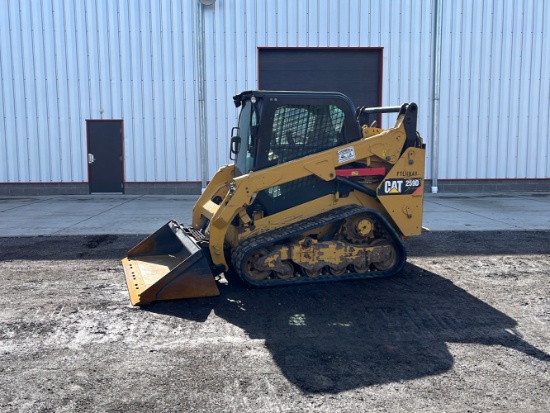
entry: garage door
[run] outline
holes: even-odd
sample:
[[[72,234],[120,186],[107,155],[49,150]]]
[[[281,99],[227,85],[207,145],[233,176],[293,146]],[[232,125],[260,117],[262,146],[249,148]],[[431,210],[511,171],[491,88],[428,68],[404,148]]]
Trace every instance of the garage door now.
[[[381,106],[382,64],[382,48],[259,48],[259,88],[263,90],[299,90],[322,91],[336,91],[346,94],[356,106]]]

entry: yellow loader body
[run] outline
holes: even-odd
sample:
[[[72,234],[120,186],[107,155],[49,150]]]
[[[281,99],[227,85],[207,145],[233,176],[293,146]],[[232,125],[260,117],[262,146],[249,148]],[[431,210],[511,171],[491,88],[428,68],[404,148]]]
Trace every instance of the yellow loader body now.
[[[213,274],[231,270],[236,272],[246,284],[257,287],[388,276],[399,272],[405,263],[406,253],[401,239],[422,233],[425,146],[416,130],[416,104],[406,104],[400,107],[357,109],[357,117],[353,116],[346,97],[337,93],[277,92],[254,91],[235,96],[236,102],[243,106],[238,133],[232,139],[232,154],[236,163],[220,168],[194,206],[191,226],[186,227],[171,221],[130,250],[123,264],[132,305],[143,305],[159,300],[219,295]],[[399,111],[394,127],[385,130],[358,123],[359,115],[366,113],[378,114]]]

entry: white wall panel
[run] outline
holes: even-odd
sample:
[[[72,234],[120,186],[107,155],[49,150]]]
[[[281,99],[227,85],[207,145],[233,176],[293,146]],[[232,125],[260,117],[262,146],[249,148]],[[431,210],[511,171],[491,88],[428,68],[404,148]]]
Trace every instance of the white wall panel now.
[[[533,89],[539,89],[538,102],[533,102],[532,113],[535,113],[537,121],[532,123],[534,133],[530,134],[531,139],[537,135],[537,144],[536,151],[537,177],[550,177],[550,145],[548,137],[550,129],[550,116],[545,108],[549,107],[550,95],[550,59],[550,53],[539,53],[540,50],[547,50],[548,46],[548,22],[550,22],[550,6],[546,4],[537,8],[537,16],[541,16],[541,21],[537,29],[534,33],[539,40],[535,43],[537,47],[533,52],[534,55],[540,55],[541,63],[538,74],[535,66],[533,81],[534,84]]]
[[[17,49],[13,48],[12,53],[17,54],[20,58],[12,60],[13,91],[21,97],[13,100],[15,119],[14,125],[18,133],[18,139],[16,143],[16,150],[15,155],[18,160],[18,172],[23,179],[29,179],[29,158],[28,154],[29,144],[28,134],[26,120],[26,106],[27,98],[26,83],[24,77],[24,70],[23,57],[21,17],[18,3],[12,2],[7,10],[10,20],[10,32],[12,45],[17,45]]]
[[[130,182],[201,181],[198,110],[197,19],[201,8],[196,0],[46,0],[40,1],[0,0],[0,115],[0,182],[87,182],[86,119],[124,119],[125,179]],[[550,57],[545,48],[550,26],[550,5],[543,0],[441,1],[443,17],[439,179],[492,178],[550,178],[548,133],[549,119],[544,109],[550,105]],[[228,160],[228,138],[237,115],[231,99],[234,94],[257,87],[258,47],[383,47],[383,104],[390,105],[416,100],[420,107],[418,128],[430,144],[431,131],[434,0],[217,0],[213,6],[203,7],[209,176]],[[393,122],[393,116],[383,116],[384,127]]]
[[[8,72],[7,67],[8,61],[8,54],[7,47],[9,46],[8,37],[7,38],[8,32],[6,13],[0,13],[0,89],[3,93],[0,93],[0,162],[2,173],[2,177],[5,179],[9,179],[10,175],[8,159],[9,159],[8,138],[7,140],[8,128],[7,120],[8,112],[7,103],[8,95]],[[14,141],[13,136],[9,141]]]
[[[9,20],[9,13],[0,13],[0,77],[2,94],[1,101],[2,116],[0,119],[2,122],[2,132],[3,134],[0,149],[2,157],[2,173],[7,181],[17,178],[17,174],[14,170],[15,162],[10,159],[14,154],[13,146],[14,146],[17,138],[14,134],[12,122],[15,118],[13,111],[13,91],[11,63],[11,48]],[[10,139],[6,138],[10,133]]]
[[[540,118],[540,108],[549,107],[549,73],[544,41],[549,35],[548,3],[544,1],[522,1],[510,0],[481,2],[473,0],[452,2],[443,2],[443,37],[441,108],[441,156],[439,160],[440,178],[548,178],[548,131],[546,121]]]
[[[121,10],[121,16],[127,15],[123,12],[127,11],[129,29],[127,57],[131,62],[130,69],[132,70],[126,75],[130,77],[131,86],[130,90],[131,110],[131,125],[127,115],[125,118],[124,128],[125,142],[125,177],[127,180],[142,181],[146,181],[145,154],[146,150],[145,146],[144,105],[144,85],[142,71],[142,46],[140,16],[141,15],[139,5],[129,0]]]
[[[27,119],[24,123],[24,131],[27,143],[26,152],[24,155],[27,159],[28,165],[28,179],[39,180],[39,160],[37,148],[38,146],[38,131],[36,122],[28,120],[37,118],[36,104],[37,100],[36,95],[36,89],[34,86],[34,77],[35,70],[34,65],[32,41],[32,36],[21,36],[20,40],[22,45],[20,52],[22,56],[22,75],[25,99],[24,102],[23,113]],[[27,27],[31,27],[31,18],[30,9],[20,15],[21,28]]]

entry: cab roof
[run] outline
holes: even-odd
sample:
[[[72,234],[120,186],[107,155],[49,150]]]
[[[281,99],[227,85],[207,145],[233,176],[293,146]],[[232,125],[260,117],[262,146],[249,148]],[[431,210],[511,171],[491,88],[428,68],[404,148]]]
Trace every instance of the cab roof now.
[[[280,91],[258,90],[254,90],[252,91],[245,91],[233,97],[234,103],[237,108],[241,106],[242,102],[248,100],[253,96],[258,98],[275,97],[317,99],[330,99],[343,100],[354,110],[355,107],[349,97],[340,92],[328,91]]]

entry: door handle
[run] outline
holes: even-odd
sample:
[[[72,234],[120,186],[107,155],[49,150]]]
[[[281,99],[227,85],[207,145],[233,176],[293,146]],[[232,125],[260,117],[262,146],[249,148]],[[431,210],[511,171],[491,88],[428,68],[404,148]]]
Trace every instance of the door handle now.
[[[95,158],[93,154],[91,153],[89,153],[88,156],[88,163],[91,164],[94,162],[95,162]]]

